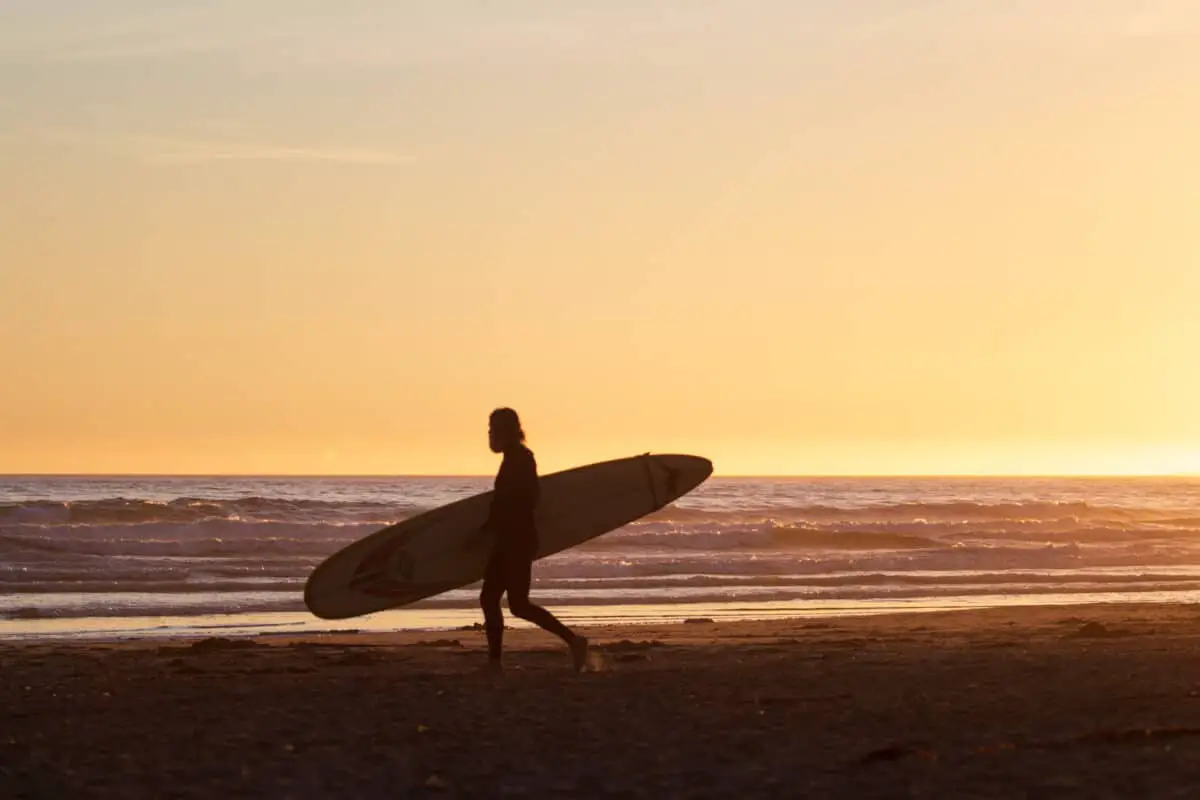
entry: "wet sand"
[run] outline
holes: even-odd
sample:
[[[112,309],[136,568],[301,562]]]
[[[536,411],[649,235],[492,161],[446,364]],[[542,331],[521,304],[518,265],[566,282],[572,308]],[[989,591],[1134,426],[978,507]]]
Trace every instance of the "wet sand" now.
[[[875,617],[592,629],[595,672],[573,674],[564,648],[541,631],[510,630],[508,669],[501,679],[485,673],[483,632],[324,635],[92,644],[4,644],[0,653],[0,797],[732,797],[1194,797],[1200,788],[1200,610],[1189,606],[1124,605],[1000,609]]]

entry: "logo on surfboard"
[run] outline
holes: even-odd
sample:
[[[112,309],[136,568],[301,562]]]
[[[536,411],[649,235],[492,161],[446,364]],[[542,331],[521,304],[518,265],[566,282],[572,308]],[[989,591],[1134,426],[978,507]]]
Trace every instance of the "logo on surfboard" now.
[[[386,541],[364,557],[355,570],[349,584],[351,588],[370,596],[393,599],[406,597],[429,587],[413,581],[413,562],[409,554],[402,549],[404,537],[397,536]]]

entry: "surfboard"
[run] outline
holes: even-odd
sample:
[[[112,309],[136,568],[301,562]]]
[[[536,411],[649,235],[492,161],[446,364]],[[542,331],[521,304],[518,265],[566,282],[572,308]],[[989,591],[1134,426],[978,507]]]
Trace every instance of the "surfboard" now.
[[[325,619],[344,619],[402,606],[481,580],[494,540],[493,535],[479,533],[487,517],[493,492],[489,491],[448,504],[377,531],[333,554],[316,567],[305,584],[304,603],[315,616]],[[712,474],[712,462],[702,457],[673,454],[647,454],[597,463],[540,476],[541,495],[535,517],[540,543],[536,558],[544,558],[616,529],[660,509],[696,488]]]

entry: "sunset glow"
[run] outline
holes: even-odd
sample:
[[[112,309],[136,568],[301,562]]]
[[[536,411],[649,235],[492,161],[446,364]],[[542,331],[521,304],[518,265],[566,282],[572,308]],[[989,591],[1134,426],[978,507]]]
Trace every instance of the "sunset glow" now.
[[[0,6],[0,387],[0,472],[360,474],[486,474],[496,468],[486,444],[487,412],[501,404],[520,410],[543,471],[651,450],[707,455],[721,474],[1200,474],[1200,6],[1191,0],[941,3],[679,0],[656,2],[193,2],[13,2]]]

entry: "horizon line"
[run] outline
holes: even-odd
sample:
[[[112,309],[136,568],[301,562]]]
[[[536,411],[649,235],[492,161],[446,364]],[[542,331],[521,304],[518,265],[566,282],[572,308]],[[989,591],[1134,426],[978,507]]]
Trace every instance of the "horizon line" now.
[[[1200,478],[1200,473],[1188,472],[1088,473],[986,473],[982,472],[940,473],[729,473],[714,472],[710,478],[733,479],[779,479],[802,480],[839,479],[954,479],[958,478],[1027,479],[1075,479]],[[494,478],[496,473],[264,473],[238,472],[221,473],[115,472],[50,472],[10,473],[0,472],[0,479],[29,478],[174,478],[198,479],[203,478],[240,479],[264,478],[277,479],[397,479],[410,478],[431,479]],[[544,478],[554,472],[541,473]]]

